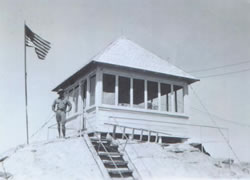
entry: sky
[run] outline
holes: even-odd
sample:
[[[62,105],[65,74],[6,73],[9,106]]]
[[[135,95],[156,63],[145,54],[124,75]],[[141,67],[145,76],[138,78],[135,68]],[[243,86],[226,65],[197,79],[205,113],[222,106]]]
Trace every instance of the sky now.
[[[250,70],[250,63],[242,63],[250,60],[250,0],[188,0],[70,0],[34,0],[0,0],[0,80],[1,84],[0,95],[0,153],[10,148],[26,142],[25,121],[24,72],[24,21],[36,33],[53,44],[45,61],[38,60],[34,50],[28,47],[27,51],[29,125],[31,136],[52,115],[51,105],[56,96],[51,90],[57,85],[83,66],[86,62],[112,42],[121,36],[125,36],[141,46],[188,72],[232,64],[239,64],[233,66],[207,71],[190,73],[202,80],[192,85],[193,89],[189,89],[192,106],[190,113],[190,122],[202,124],[215,125],[229,128],[230,134],[230,142],[241,161],[250,160],[248,150],[250,146],[249,138],[250,134],[250,102]],[[208,76],[229,73],[244,70],[243,72],[209,77]],[[44,136],[39,134],[32,142]],[[207,111],[214,116],[208,116]],[[47,134],[45,129],[42,134]]]

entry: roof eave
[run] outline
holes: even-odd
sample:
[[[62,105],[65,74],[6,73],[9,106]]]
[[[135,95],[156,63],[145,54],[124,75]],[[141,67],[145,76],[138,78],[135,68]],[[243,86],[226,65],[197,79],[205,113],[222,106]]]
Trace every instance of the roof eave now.
[[[70,82],[77,80],[78,76],[79,78],[79,75],[84,73],[84,71],[85,71],[90,67],[92,67],[90,66],[96,63],[93,61],[91,61],[88,63],[80,69],[77,71],[72,75],[66,79],[61,83],[58,85],[53,89],[52,88],[52,92],[57,92],[58,89],[62,88],[64,89],[66,85],[71,83]]]
[[[115,67],[119,67],[133,70],[148,72],[161,75],[168,76],[172,78],[179,79],[181,79],[185,81],[189,84],[191,84],[195,82],[200,81],[200,79],[198,79],[194,77],[195,78],[190,78],[182,76],[178,76],[170,74],[162,73],[153,71],[145,70],[137,68],[130,67],[119,65],[108,63],[100,62],[93,60],[93,62],[95,62],[97,64],[103,65],[107,65]]]
[[[61,83],[53,89],[52,88],[52,92],[56,92],[58,89],[62,88],[64,89],[67,85],[71,84],[70,82],[77,80],[78,77],[79,79],[79,75],[84,73],[88,67],[92,67],[90,66],[94,64],[97,65],[107,65],[115,67],[119,67],[129,69],[140,71],[148,72],[156,74],[168,76],[172,78],[180,79],[185,81],[189,84],[191,84],[195,82],[200,81],[200,79],[184,77],[182,76],[178,76],[170,74],[166,74],[158,72],[145,70],[136,68],[129,67],[125,66],[117,65],[109,63],[100,62],[93,60],[91,61],[75,73]]]

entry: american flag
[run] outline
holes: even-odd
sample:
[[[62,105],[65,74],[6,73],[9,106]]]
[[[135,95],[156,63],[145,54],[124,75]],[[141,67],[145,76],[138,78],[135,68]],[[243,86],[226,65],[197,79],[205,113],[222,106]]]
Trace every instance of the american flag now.
[[[51,47],[50,46],[51,43],[45,40],[32,31],[26,24],[25,27],[25,45],[28,47],[34,47],[35,49],[35,51],[39,59],[44,60],[49,51]]]

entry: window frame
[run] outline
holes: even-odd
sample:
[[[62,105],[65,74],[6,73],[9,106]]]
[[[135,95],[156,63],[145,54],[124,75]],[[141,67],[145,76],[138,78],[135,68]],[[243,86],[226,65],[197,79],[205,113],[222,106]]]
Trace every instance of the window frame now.
[[[177,82],[172,80],[155,78],[156,77],[146,77],[138,73],[132,73],[128,74],[127,72],[122,71],[118,71],[111,69],[103,69],[101,73],[101,77],[104,74],[114,75],[116,77],[116,81],[115,88],[116,86],[115,97],[115,101],[116,101],[115,105],[108,105],[106,106],[113,107],[119,107],[127,109],[132,109],[137,110],[139,111],[144,109],[149,112],[152,112],[150,111],[165,113],[170,114],[168,113],[179,115],[185,115],[185,89],[187,85],[185,82]],[[118,91],[119,93],[118,87],[119,89],[119,83],[118,81],[119,77],[129,78],[130,82],[130,105],[128,106],[119,106],[118,104],[119,96]],[[134,79],[139,79],[144,80],[144,103],[145,107],[144,108],[140,108],[134,107],[133,102],[134,101],[133,96],[134,90],[133,83]],[[148,109],[147,106],[147,82],[149,81],[156,82],[158,86],[158,108],[157,110],[153,109]],[[170,111],[166,111],[162,110],[161,105],[161,83],[170,85],[171,89],[171,91],[169,101],[171,101],[171,106],[169,107]],[[181,86],[183,90],[183,112],[175,112],[174,102],[174,93],[173,91],[174,85],[179,86]],[[107,105],[102,103],[99,105]],[[103,79],[101,79],[101,80],[103,84]]]

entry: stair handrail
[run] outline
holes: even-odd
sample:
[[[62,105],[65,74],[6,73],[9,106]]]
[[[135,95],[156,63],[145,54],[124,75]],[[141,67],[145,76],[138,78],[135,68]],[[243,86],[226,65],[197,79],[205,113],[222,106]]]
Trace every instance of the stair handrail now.
[[[125,135],[122,137],[125,137],[126,141],[124,147],[123,148],[123,152],[125,152],[127,156],[129,161],[130,161],[130,165],[131,163],[133,167],[140,178],[141,180],[142,178],[139,172],[134,164],[130,158],[125,148],[129,140],[129,139],[126,134],[125,132]],[[105,123],[105,124],[110,125],[114,125],[119,127],[123,127],[123,126],[118,124],[119,123],[115,120],[117,119],[114,120],[118,123],[117,124]],[[113,139],[116,137],[112,137]],[[133,179],[135,179],[134,176]],[[140,129],[139,127],[138,129]]]
[[[124,178],[124,177],[118,167],[115,163],[113,159],[108,151],[104,145],[101,141],[101,136],[99,139],[99,137],[95,135],[95,132],[94,135],[98,140],[100,146],[100,143],[104,149],[104,150],[108,155],[114,165],[118,170],[119,173],[122,178]],[[99,147],[98,150],[99,152]]]
[[[124,128],[137,130],[141,131],[145,131],[154,133],[163,134],[169,137],[180,137],[178,136],[174,136],[171,134],[164,132],[153,130],[142,128],[131,127],[123,125],[110,123],[104,123],[105,125],[109,125],[122,127]],[[184,137],[182,136],[181,138],[187,139],[189,137]],[[114,117],[113,119],[115,119]]]
[[[158,142],[158,137],[160,136],[161,138],[161,135],[165,135],[169,137],[173,137],[177,138],[188,139],[188,137],[186,137],[172,136],[171,134],[162,132],[160,131],[153,130],[141,128],[130,127],[122,125],[119,125],[117,121],[117,124],[108,123],[104,123],[105,125],[109,125],[114,127],[118,127],[128,129],[132,129],[133,133],[136,129],[137,130],[141,131],[141,139],[139,140],[142,140],[143,133],[144,131],[149,133],[149,136],[148,141],[150,141],[151,134],[154,133],[156,134],[155,142]],[[125,137],[126,137],[126,134],[124,131],[123,135],[124,133],[125,135],[122,136]],[[126,147],[127,141],[126,142],[124,148]]]
[[[124,180],[124,177],[119,169],[115,163],[109,152],[107,150],[103,143],[101,141],[101,133],[100,136],[100,140],[99,137],[94,133],[93,132],[94,135],[99,141],[100,142],[99,145],[101,144],[103,146],[104,150],[108,155],[115,167],[117,168],[120,175]],[[91,127],[93,129],[92,125],[90,124],[92,123],[88,123]],[[87,119],[86,120],[87,122]]]
[[[184,126],[188,126],[199,127],[200,129],[200,134],[201,132],[201,128],[205,128],[212,129],[222,130],[226,131],[228,135],[226,136],[228,136],[227,140],[228,142],[225,143],[228,143],[229,141],[229,132],[229,128],[217,126],[206,125],[196,124],[189,124],[174,122],[166,122],[164,123],[179,125]],[[136,120],[137,119],[144,120],[146,119],[135,118],[125,117],[121,117],[109,116],[109,118],[113,118],[114,120],[117,124],[107,123],[104,124],[109,125],[113,125],[113,126],[115,125],[119,127],[124,127],[132,129],[138,129],[140,130],[140,128],[136,128],[129,127],[122,125],[119,124],[119,122],[117,122],[116,118],[125,119],[132,119]],[[154,132],[158,132],[156,131],[146,130],[146,129],[141,128],[143,130]],[[167,133],[160,132],[159,133],[165,134]],[[125,147],[127,142],[126,140]],[[126,135],[123,137],[127,137]],[[202,151],[203,153],[203,149],[202,147]],[[202,139],[201,142],[202,144]],[[230,154],[229,155],[230,157]]]
[[[98,162],[96,158],[95,157],[95,156],[91,149],[89,145],[88,144],[87,139],[88,137],[88,141],[92,144],[87,134],[83,134],[83,138],[85,143],[86,144],[88,149],[92,155],[92,156],[94,159],[94,160],[96,163],[100,171],[104,178],[105,180],[106,178],[104,177],[106,177],[103,172],[103,171]],[[92,147],[94,150],[93,151],[97,151],[95,150],[94,147]],[[107,175],[109,176],[109,180],[110,178],[111,180],[110,175]],[[105,168],[104,165],[103,167]],[[101,159],[100,160],[101,162]]]

